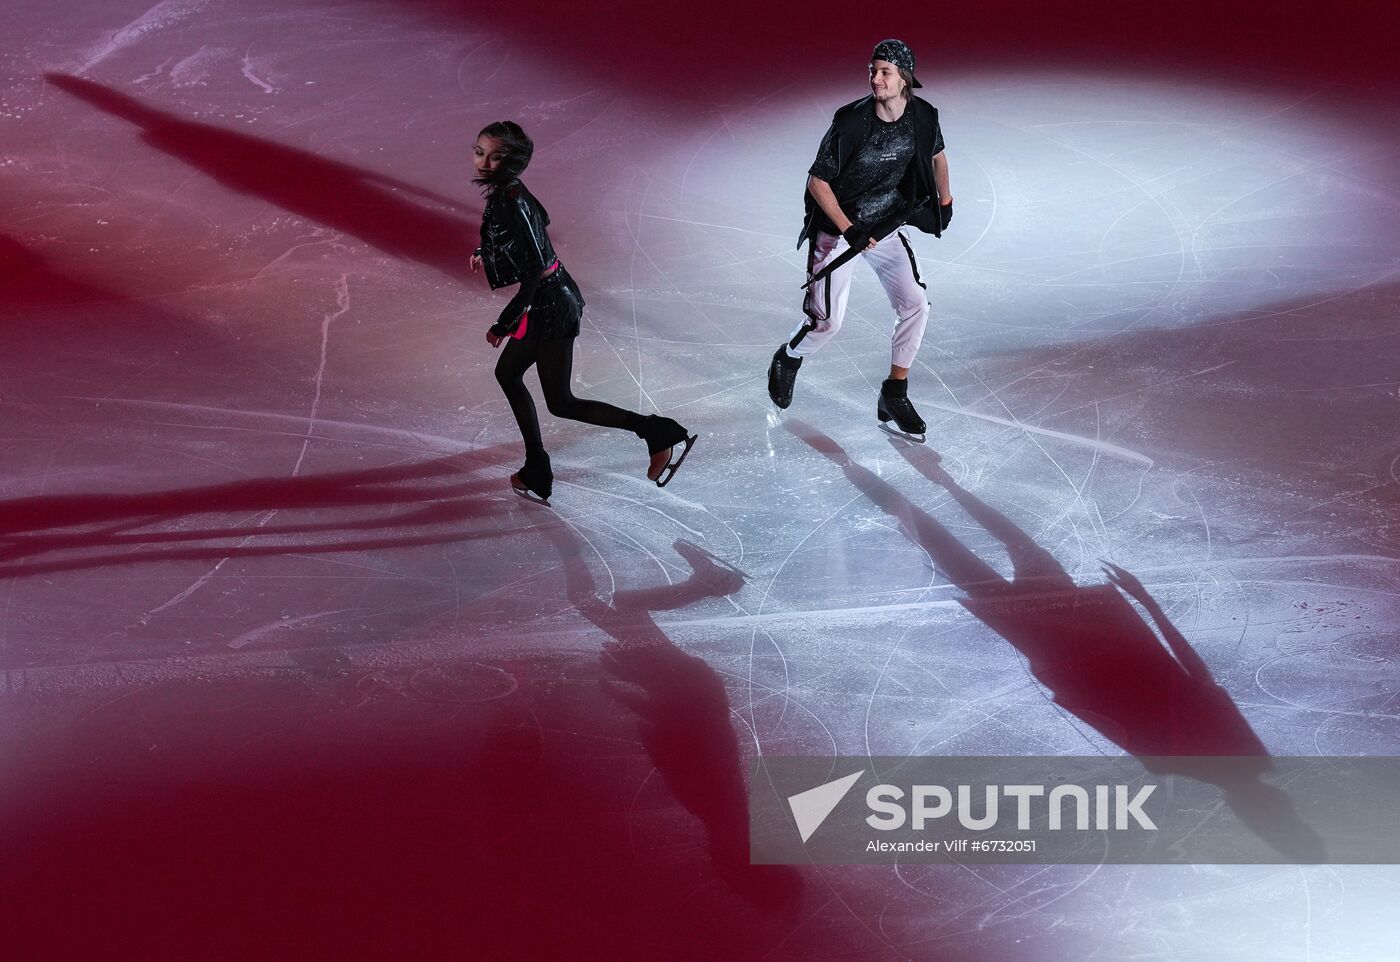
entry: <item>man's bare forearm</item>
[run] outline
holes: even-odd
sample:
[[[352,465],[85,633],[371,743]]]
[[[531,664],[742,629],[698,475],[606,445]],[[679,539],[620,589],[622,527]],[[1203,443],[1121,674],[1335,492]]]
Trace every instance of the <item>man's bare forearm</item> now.
[[[938,194],[942,204],[950,204],[952,199],[949,176],[949,167],[945,152],[941,151],[932,158],[934,176]]]
[[[809,174],[808,190],[820,208],[840,233],[844,233],[851,226],[852,221],[842,210],[828,182]]]

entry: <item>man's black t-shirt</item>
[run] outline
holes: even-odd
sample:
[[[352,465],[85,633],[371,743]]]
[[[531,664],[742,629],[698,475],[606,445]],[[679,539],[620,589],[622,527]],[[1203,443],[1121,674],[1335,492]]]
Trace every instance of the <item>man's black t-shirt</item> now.
[[[848,177],[867,143],[877,132],[897,134],[901,123],[885,124],[878,120],[872,95],[837,108],[810,171],[813,177],[828,183],[844,211],[858,220],[861,208],[878,215],[880,209],[890,209],[898,215],[901,203],[912,204],[906,223],[921,231],[940,237],[943,218],[939,205],[941,200],[930,161],[945,148],[937,109],[921,98],[912,95],[899,119],[911,125],[914,143],[912,151],[899,151],[888,167],[878,159],[889,151],[879,149],[866,156],[875,158],[876,177]],[[814,239],[817,233],[835,234],[837,230],[821,209],[809,188],[803,190],[804,218],[797,244]],[[892,197],[872,198],[873,203],[858,204],[855,199],[874,184],[880,173],[898,173],[894,189],[897,199],[891,208]],[[898,155],[906,157],[905,167],[900,170]]]
[[[859,223],[870,225],[895,212],[903,202],[898,188],[916,149],[913,110],[906,108],[897,121],[886,122],[874,117],[867,138],[844,171],[840,171],[836,145],[836,125],[831,126],[823,140],[808,173],[831,184],[838,202],[848,217]],[[934,154],[943,149],[941,131],[936,131]]]

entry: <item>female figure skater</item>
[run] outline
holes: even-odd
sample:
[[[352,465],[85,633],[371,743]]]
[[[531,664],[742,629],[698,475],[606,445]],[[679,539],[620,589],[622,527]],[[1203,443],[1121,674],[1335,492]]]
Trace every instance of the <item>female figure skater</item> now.
[[[481,246],[471,258],[472,271],[484,269],[492,290],[518,283],[519,289],[485,335],[493,348],[505,343],[494,372],[516,418],[526,447],[526,462],[509,480],[519,494],[547,501],[551,493],[553,477],[549,459],[541,439],[535,405],[522,377],[535,364],[548,410],[557,417],[632,431],[646,442],[651,457],[646,476],[660,487],[668,483],[697,439],[673,419],[634,413],[600,401],[576,398],[571,391],[573,350],[584,302],[577,285],[558,260],[547,235],[548,213],[519,180],[533,154],[533,143],[517,123],[502,120],[481,130],[474,148],[476,179],[487,199],[481,229]]]

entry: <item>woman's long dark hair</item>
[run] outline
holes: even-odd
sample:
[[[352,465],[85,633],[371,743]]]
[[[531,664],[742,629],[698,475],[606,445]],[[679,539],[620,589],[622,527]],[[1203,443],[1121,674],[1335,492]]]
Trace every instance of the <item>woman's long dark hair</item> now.
[[[495,170],[483,176],[472,179],[474,184],[482,185],[483,192],[489,192],[519,178],[530,162],[534,147],[533,142],[518,124],[512,121],[498,121],[487,126],[479,132],[478,137],[487,136],[499,141],[502,160]]]

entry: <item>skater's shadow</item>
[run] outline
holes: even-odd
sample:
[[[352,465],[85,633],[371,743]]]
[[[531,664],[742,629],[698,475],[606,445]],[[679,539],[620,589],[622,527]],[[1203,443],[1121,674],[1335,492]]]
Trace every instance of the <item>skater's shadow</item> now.
[[[1257,834],[1277,850],[1301,862],[1321,860],[1321,841],[1297,816],[1286,794],[1259,779],[1272,767],[1267,750],[1227,692],[1215,682],[1207,666],[1136,578],[1116,565],[1105,570],[1114,584],[1079,587],[1052,555],[999,511],[958,485],[941,466],[936,452],[891,442],[924,478],[945,490],[969,517],[1006,548],[1014,572],[1008,580],[964,545],[946,527],[876,475],[853,461],[835,440],[800,422],[789,423],[789,431],[839,466],[854,486],[898,523],[904,535],[927,552],[939,572],[966,593],[959,601],[967,610],[1017,649],[1056,704],[1159,773],[1183,775],[1220,786],[1231,809]],[[1152,617],[1166,646],[1120,593],[1118,587],[1138,600]]]
[[[287,652],[301,671],[277,662],[260,670],[241,661],[196,672],[169,670],[59,706],[39,693],[6,760],[6,771],[26,789],[9,793],[0,816],[8,840],[5,876],[16,959],[235,959],[274,958],[377,962],[389,959],[682,959],[759,957],[814,922],[764,905],[799,903],[794,869],[747,865],[747,848],[721,856],[721,846],[744,836],[737,776],[713,766],[735,754],[711,720],[726,715],[693,665],[680,669],[670,695],[652,676],[671,674],[673,666],[619,669],[655,707],[643,709],[645,752],[628,730],[632,718],[600,687],[597,656],[542,649],[527,633],[514,636],[525,648],[501,657],[487,653],[492,635],[476,623],[438,650],[413,652],[392,643]],[[703,821],[712,844],[679,844],[672,826],[691,817],[669,801],[655,808],[638,799],[639,782],[661,795],[652,766]],[[832,954],[854,958],[870,935],[850,914],[816,905]],[[574,623],[567,636],[584,644],[597,636],[586,623]],[[88,925],[62,925],[75,903],[83,905]],[[695,784],[681,788],[673,772],[687,766]],[[209,932],[225,933],[211,957]],[[554,601],[556,584],[534,584]]]
[[[802,879],[791,867],[749,865],[747,792],[738,742],[730,718],[730,706],[723,679],[702,659],[679,649],[656,623],[653,613],[683,608],[707,598],[725,597],[741,589],[746,578],[741,572],[694,544],[678,540],[673,547],[691,569],[686,580],[652,588],[615,591],[609,603],[601,599],[587,565],[584,542],[567,522],[547,531],[562,559],[569,600],[586,619],[613,639],[603,648],[604,691],[636,715],[642,744],[669,791],[703,826],[716,875],[761,911],[788,913],[795,910],[802,890]]]
[[[474,478],[481,469],[495,465],[505,451],[505,445],[422,462],[375,469],[298,477],[264,478],[190,488],[131,494],[86,494],[27,497],[0,503],[0,577],[15,577],[146,562],[377,550],[452,542],[504,535],[506,531],[470,532],[450,526],[504,512],[501,504],[483,496],[503,489],[500,478]],[[202,515],[243,515],[237,522],[196,528],[179,525],[183,519]],[[340,515],[329,521],[272,520],[280,512]],[[335,534],[383,530],[384,537],[344,539]],[[278,540],[277,536],[331,535],[318,542]]]
[[[406,196],[479,214],[479,210],[464,208],[458,202],[376,172],[321,157],[309,152],[208,124],[194,122],[154,109],[131,97],[83,78],[48,72],[45,80],[62,90],[141,129],[145,143],[200,170],[234,191],[260,197],[285,209],[357,237],[391,255],[415,260],[461,279],[470,275],[468,259],[477,245],[475,217],[470,221],[425,207]]]

